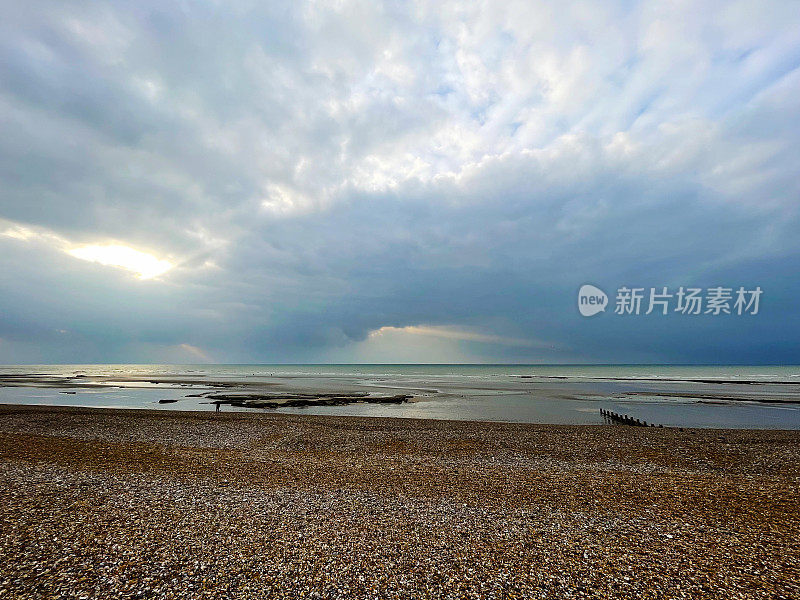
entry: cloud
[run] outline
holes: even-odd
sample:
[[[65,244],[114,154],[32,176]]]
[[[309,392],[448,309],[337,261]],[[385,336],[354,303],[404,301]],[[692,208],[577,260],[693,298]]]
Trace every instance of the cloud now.
[[[198,360],[203,363],[214,363],[214,361],[208,353],[197,347],[186,343],[183,343],[178,346],[178,349],[184,352],[193,359],[194,362]]]
[[[402,333],[380,351],[384,358],[413,356],[401,344],[435,343],[437,360],[723,360],[796,361],[786,338],[800,334],[791,310],[798,230],[800,19],[792,2],[732,3],[587,2],[555,10],[545,2],[401,4],[348,1],[174,6],[148,2],[19,4],[5,11],[0,34],[0,234],[2,360],[17,361],[14,347],[31,360],[160,360],[182,344],[205,349],[219,361],[318,360],[367,352],[371,331]],[[744,338],[740,323],[644,321],[628,324],[576,321],[574,291],[588,280],[603,286],[760,283],[765,290],[765,311]],[[89,248],[94,259],[129,270],[73,260]],[[174,268],[146,281],[129,274],[154,274],[169,263]],[[507,341],[548,340],[544,347]]]
[[[373,338],[396,333],[418,336],[428,336],[455,340],[514,346],[532,347],[543,344],[530,340],[513,338],[470,331],[444,326],[408,326],[400,328],[385,326],[371,332],[368,337]]]
[[[159,276],[176,266],[168,260],[160,259],[146,252],[115,242],[101,244],[81,245],[76,245],[61,236],[43,228],[31,228],[5,221],[5,229],[0,231],[0,235],[17,241],[38,243],[63,252],[75,258],[107,266],[119,267],[136,273],[141,279],[148,279]],[[4,223],[0,218],[0,227]]]
[[[147,279],[159,276],[175,266],[169,261],[159,259],[152,255],[123,245],[115,244],[106,244],[104,245],[89,245],[77,247],[67,251],[70,255],[83,260],[123,268],[137,273],[140,278]]]

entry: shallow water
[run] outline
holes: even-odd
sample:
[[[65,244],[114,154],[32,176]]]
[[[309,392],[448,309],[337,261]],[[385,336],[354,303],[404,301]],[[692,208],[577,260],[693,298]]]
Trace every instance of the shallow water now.
[[[366,391],[373,394],[413,393],[420,401],[395,405],[362,403],[340,406],[276,409],[281,413],[372,416],[574,424],[602,424],[601,407],[664,426],[700,427],[800,429],[800,367],[557,366],[489,365],[31,365],[0,367],[0,375],[33,374],[64,377],[111,378],[94,387],[0,387],[0,403],[61,405],[172,410],[214,410],[207,399],[186,396],[214,388],[209,382],[244,383],[281,391]],[[178,377],[194,381],[194,385],[123,380],[130,377]],[[161,399],[177,399],[177,403],[159,404]],[[223,406],[223,410],[252,410]]]

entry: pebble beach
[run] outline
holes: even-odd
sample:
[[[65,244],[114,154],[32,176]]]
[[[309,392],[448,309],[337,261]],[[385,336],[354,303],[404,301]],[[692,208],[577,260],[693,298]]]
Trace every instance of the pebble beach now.
[[[183,412],[2,405],[0,417],[0,598],[27,598],[798,598],[800,591],[800,436],[797,431],[727,430],[551,425],[248,413]]]

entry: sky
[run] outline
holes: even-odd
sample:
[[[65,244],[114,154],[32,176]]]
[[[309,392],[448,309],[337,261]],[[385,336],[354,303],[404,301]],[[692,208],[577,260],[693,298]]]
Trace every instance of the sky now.
[[[800,363],[800,11],[795,1],[377,2],[190,2],[36,2],[5,2],[0,28],[0,363],[275,363],[286,362],[585,363]],[[758,314],[683,313],[617,314],[614,306],[621,287],[644,289],[644,313],[651,288],[762,289]],[[588,283],[608,294],[608,309],[588,318],[580,315],[577,294]]]

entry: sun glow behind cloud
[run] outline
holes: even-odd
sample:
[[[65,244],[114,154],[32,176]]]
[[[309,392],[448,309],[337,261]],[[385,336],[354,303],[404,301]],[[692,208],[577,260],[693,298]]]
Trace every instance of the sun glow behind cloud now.
[[[174,264],[166,260],[159,259],[152,255],[120,244],[109,244],[107,245],[88,245],[69,249],[68,253],[76,258],[109,266],[119,267],[137,273],[140,279],[150,279],[158,276],[173,268]]]
[[[141,279],[152,279],[172,269],[175,265],[171,262],[148,253],[117,242],[111,242],[103,244],[92,244],[76,245],[71,241],[51,230],[40,227],[28,227],[0,218],[0,236],[26,243],[38,243],[58,250],[79,259],[107,266],[122,268],[134,273]]]
[[[533,340],[514,338],[489,334],[485,334],[454,327],[442,326],[413,326],[399,327],[385,326],[370,332],[369,337],[374,339],[389,334],[401,334],[417,336],[427,336],[462,341],[514,346],[533,347],[541,344]]]

